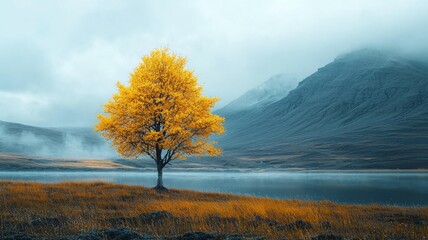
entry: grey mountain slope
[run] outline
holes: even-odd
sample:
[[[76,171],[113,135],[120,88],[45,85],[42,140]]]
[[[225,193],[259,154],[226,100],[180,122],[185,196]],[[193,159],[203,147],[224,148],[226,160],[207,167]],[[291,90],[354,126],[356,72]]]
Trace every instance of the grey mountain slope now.
[[[226,115],[230,113],[235,113],[239,111],[243,111],[251,109],[259,108],[270,104],[279,100],[284,97],[293,89],[297,86],[297,78],[290,75],[279,74],[272,77],[260,85],[255,88],[248,91],[238,98],[234,100],[218,111],[219,114]]]
[[[428,168],[428,65],[416,62],[390,54],[366,49],[341,56],[302,81],[295,90],[291,91],[285,98],[264,107],[236,115],[229,114],[226,124],[227,133],[218,140],[225,149],[224,156],[249,159],[258,159],[262,156],[273,156],[275,164],[279,163],[285,167],[330,168],[334,166],[341,168]]]

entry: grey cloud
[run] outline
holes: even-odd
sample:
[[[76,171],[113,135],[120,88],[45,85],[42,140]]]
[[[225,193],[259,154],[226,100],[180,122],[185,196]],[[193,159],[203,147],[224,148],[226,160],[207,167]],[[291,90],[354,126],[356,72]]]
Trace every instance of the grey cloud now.
[[[274,75],[280,73],[292,74],[303,78],[315,71],[341,53],[365,47],[387,48],[423,58],[428,55],[428,14],[428,2],[421,0],[401,1],[397,0],[387,1],[342,1],[338,0],[316,1],[272,1],[266,2],[242,0],[236,1],[135,1],[52,1],[41,3],[37,1],[4,1],[0,10],[0,50],[0,95],[1,119],[45,126],[90,126],[94,124],[101,105],[114,93],[116,81],[126,82],[130,73],[144,55],[154,48],[168,46],[173,51],[189,58],[189,68],[194,69],[207,94],[221,97],[220,107]]]
[[[0,50],[1,54],[0,59],[0,89],[8,91],[28,91],[26,90],[43,91],[48,90],[51,82],[51,65],[41,49],[40,49],[31,42],[27,41],[19,41],[0,44]]]

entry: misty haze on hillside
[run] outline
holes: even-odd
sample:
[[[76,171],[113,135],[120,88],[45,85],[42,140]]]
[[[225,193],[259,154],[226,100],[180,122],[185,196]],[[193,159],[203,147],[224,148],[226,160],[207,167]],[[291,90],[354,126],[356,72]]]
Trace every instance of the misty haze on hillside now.
[[[108,158],[117,157],[115,151],[109,147],[109,143],[95,133],[90,128],[56,129],[41,128],[6,122],[0,121],[0,153],[9,153],[48,157],[81,158]]]

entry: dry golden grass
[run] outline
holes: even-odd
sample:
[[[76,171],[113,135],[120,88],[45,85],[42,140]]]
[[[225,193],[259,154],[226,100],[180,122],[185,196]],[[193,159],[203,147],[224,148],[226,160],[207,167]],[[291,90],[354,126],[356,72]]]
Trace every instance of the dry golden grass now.
[[[23,182],[0,181],[0,232],[7,229],[16,228],[32,236],[41,237],[66,236],[93,229],[100,229],[124,227],[156,236],[177,236],[189,231],[217,232],[227,235],[237,234],[244,236],[264,236],[268,239],[307,239],[322,234],[332,234],[349,238],[390,239],[400,238],[409,239],[423,239],[428,237],[428,208],[403,208],[372,205],[368,206],[341,205],[329,202],[309,202],[293,200],[278,200],[213,193],[204,193],[180,190],[172,190],[167,193],[159,193],[151,189],[138,186],[120,185],[100,182],[88,183],[67,183],[47,184]],[[170,212],[175,217],[168,217],[161,221],[147,222],[135,220],[141,214],[163,210]],[[30,225],[31,221],[38,218],[46,219],[51,218],[53,224]],[[311,224],[309,227],[301,226],[293,223],[300,220]]]

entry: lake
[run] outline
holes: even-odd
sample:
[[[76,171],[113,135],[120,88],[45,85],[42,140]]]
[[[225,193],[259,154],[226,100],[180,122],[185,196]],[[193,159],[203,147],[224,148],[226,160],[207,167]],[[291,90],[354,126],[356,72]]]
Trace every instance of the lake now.
[[[164,172],[164,183],[166,187],[182,189],[189,189],[210,192],[220,192],[281,199],[317,200],[327,200],[340,203],[397,205],[402,206],[428,206],[428,173],[424,172],[296,172],[291,172]],[[157,175],[153,172],[0,172],[0,179],[5,180],[35,181],[42,182],[85,181],[102,181],[151,187],[155,185]]]

